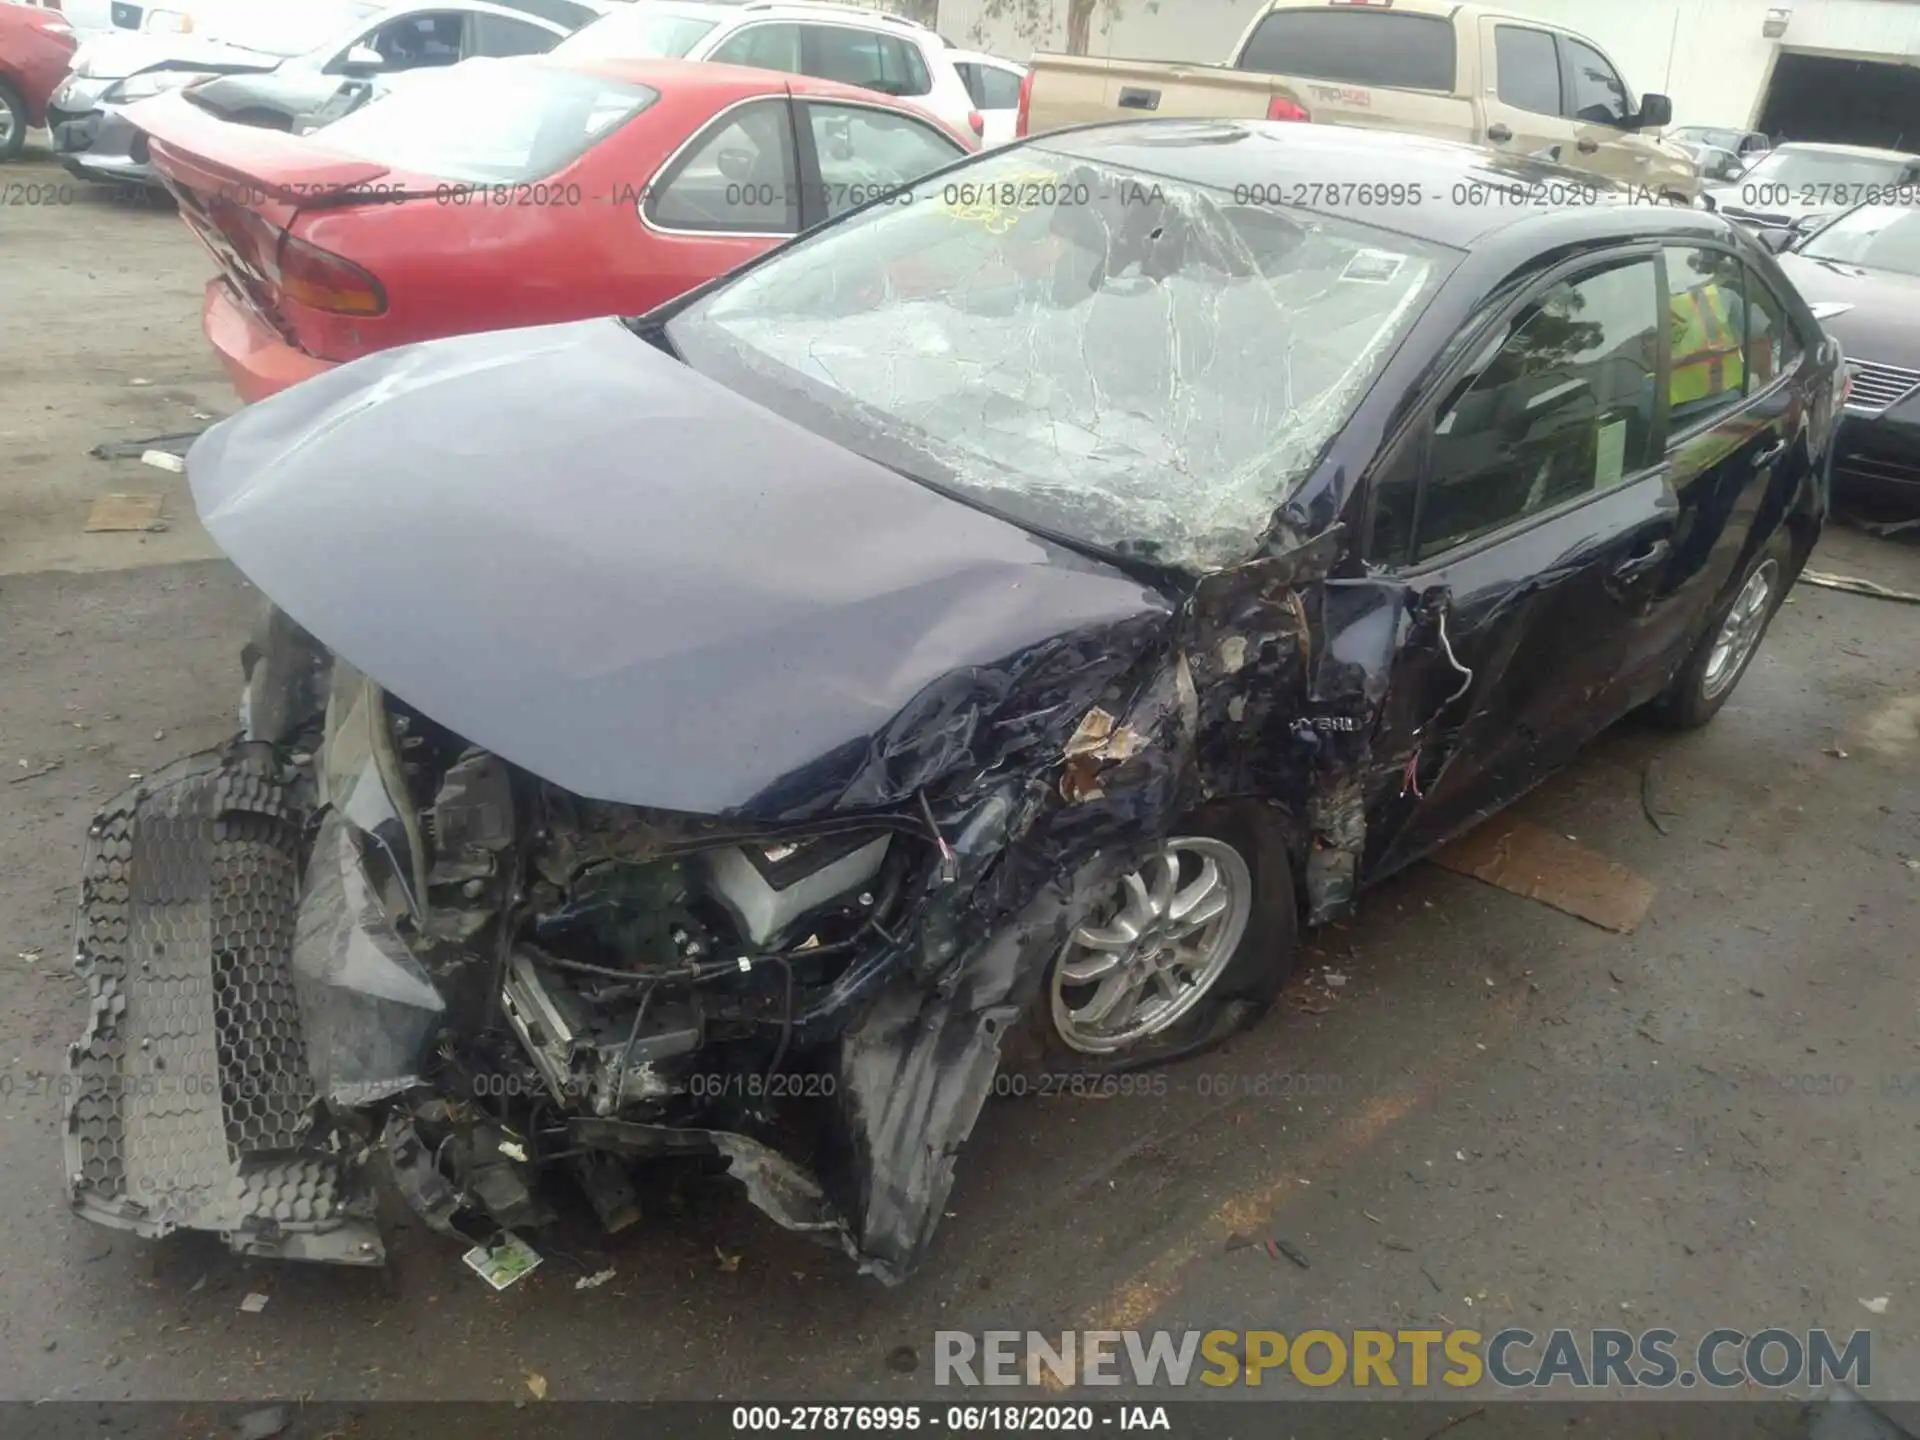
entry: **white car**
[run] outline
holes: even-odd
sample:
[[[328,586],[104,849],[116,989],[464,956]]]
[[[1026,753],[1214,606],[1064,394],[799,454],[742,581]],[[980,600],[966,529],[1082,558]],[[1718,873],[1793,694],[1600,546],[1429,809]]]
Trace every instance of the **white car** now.
[[[568,38],[554,52],[558,56],[622,58],[664,57],[728,63],[836,80],[907,99],[961,130],[972,128],[978,106],[952,59],[959,52],[933,29],[878,10],[806,0],[755,0],[730,4],[704,0],[632,0]]]
[[[55,156],[79,178],[114,183],[155,186],[145,136],[125,117],[125,108],[164,90],[193,86],[195,96],[211,113],[249,125],[305,131],[304,118],[322,109],[347,84],[422,69],[442,67],[475,57],[543,53],[603,11],[600,0],[425,0],[389,7],[372,0],[312,0],[278,7],[223,0],[217,10],[209,7],[204,28],[185,35],[111,35],[87,40],[74,55],[70,74],[48,104],[48,120]]]
[[[953,50],[948,55],[972,97],[980,123],[972,127],[986,148],[1015,140],[1020,95],[1028,70],[1017,63],[984,53]]]

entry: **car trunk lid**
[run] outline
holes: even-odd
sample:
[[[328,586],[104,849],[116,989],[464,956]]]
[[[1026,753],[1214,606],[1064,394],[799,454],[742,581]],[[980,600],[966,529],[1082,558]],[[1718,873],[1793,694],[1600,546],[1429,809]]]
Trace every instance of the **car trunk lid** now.
[[[311,213],[351,205],[396,203],[433,196],[436,186],[432,179],[395,172],[384,164],[326,150],[309,139],[219,120],[176,94],[168,94],[129,109],[129,118],[148,134],[154,166],[178,203],[183,220],[208,251],[240,302],[295,347],[318,356],[316,333],[326,321],[339,316],[370,318],[385,313],[387,300],[378,278],[347,257],[316,247],[300,235],[300,220]]]

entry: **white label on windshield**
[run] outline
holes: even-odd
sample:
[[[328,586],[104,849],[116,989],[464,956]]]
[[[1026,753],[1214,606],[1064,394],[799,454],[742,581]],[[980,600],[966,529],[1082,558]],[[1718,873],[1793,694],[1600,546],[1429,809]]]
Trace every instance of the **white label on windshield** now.
[[[1341,279],[1364,283],[1387,283],[1394,279],[1405,263],[1406,256],[1380,250],[1366,249],[1356,253],[1342,272]]]
[[[1624,452],[1627,421],[1617,420],[1600,427],[1597,437],[1595,468],[1595,489],[1603,489],[1616,483],[1621,479],[1624,467]]]

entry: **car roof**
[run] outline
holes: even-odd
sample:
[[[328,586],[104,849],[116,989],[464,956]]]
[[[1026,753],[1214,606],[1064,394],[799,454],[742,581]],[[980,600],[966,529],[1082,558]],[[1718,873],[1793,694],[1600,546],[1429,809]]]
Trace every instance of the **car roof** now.
[[[1828,154],[1847,157],[1911,161],[1920,159],[1915,153],[1882,148],[1823,142],[1785,142],[1774,147],[1774,152],[1791,151]]]
[[[963,139],[954,129],[911,100],[892,96],[857,85],[810,76],[732,64],[661,57],[623,58],[597,55],[545,53],[509,59],[647,86],[662,92],[708,91],[723,99],[791,93],[798,96],[836,99],[903,112],[930,121],[947,134]]]
[[[1648,231],[1732,233],[1731,223],[1713,214],[1622,190],[1598,176],[1473,145],[1394,132],[1280,121],[1145,119],[1051,131],[1022,142],[1032,148],[1251,197],[1249,201],[1324,213],[1466,250],[1493,233],[1585,211],[1593,215],[1595,236]]]
[[[721,20],[731,17],[839,19],[928,35],[934,34],[930,27],[878,7],[854,3],[838,3],[834,0],[669,0],[668,4],[656,0],[627,0],[634,10],[652,8],[676,14]]]
[[[1024,73],[1030,68],[1020,62],[986,52],[960,49],[954,48],[947,52],[949,58],[957,63],[975,63],[988,64]]]

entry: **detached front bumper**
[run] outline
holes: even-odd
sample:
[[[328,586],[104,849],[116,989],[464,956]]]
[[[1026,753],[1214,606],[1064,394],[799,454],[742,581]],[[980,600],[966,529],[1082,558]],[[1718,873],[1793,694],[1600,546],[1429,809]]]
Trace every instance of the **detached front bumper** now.
[[[89,987],[92,1014],[82,1038],[70,1048],[64,1143],[71,1204],[84,1218],[153,1238],[183,1227],[216,1231],[240,1254],[364,1264],[385,1260],[360,1162],[367,1148],[335,1130],[308,1063],[306,1026],[292,964],[299,916],[299,814],[268,747],[246,746],[233,756],[201,755],[178,762],[106,804],[89,830],[76,935],[76,962]]]

